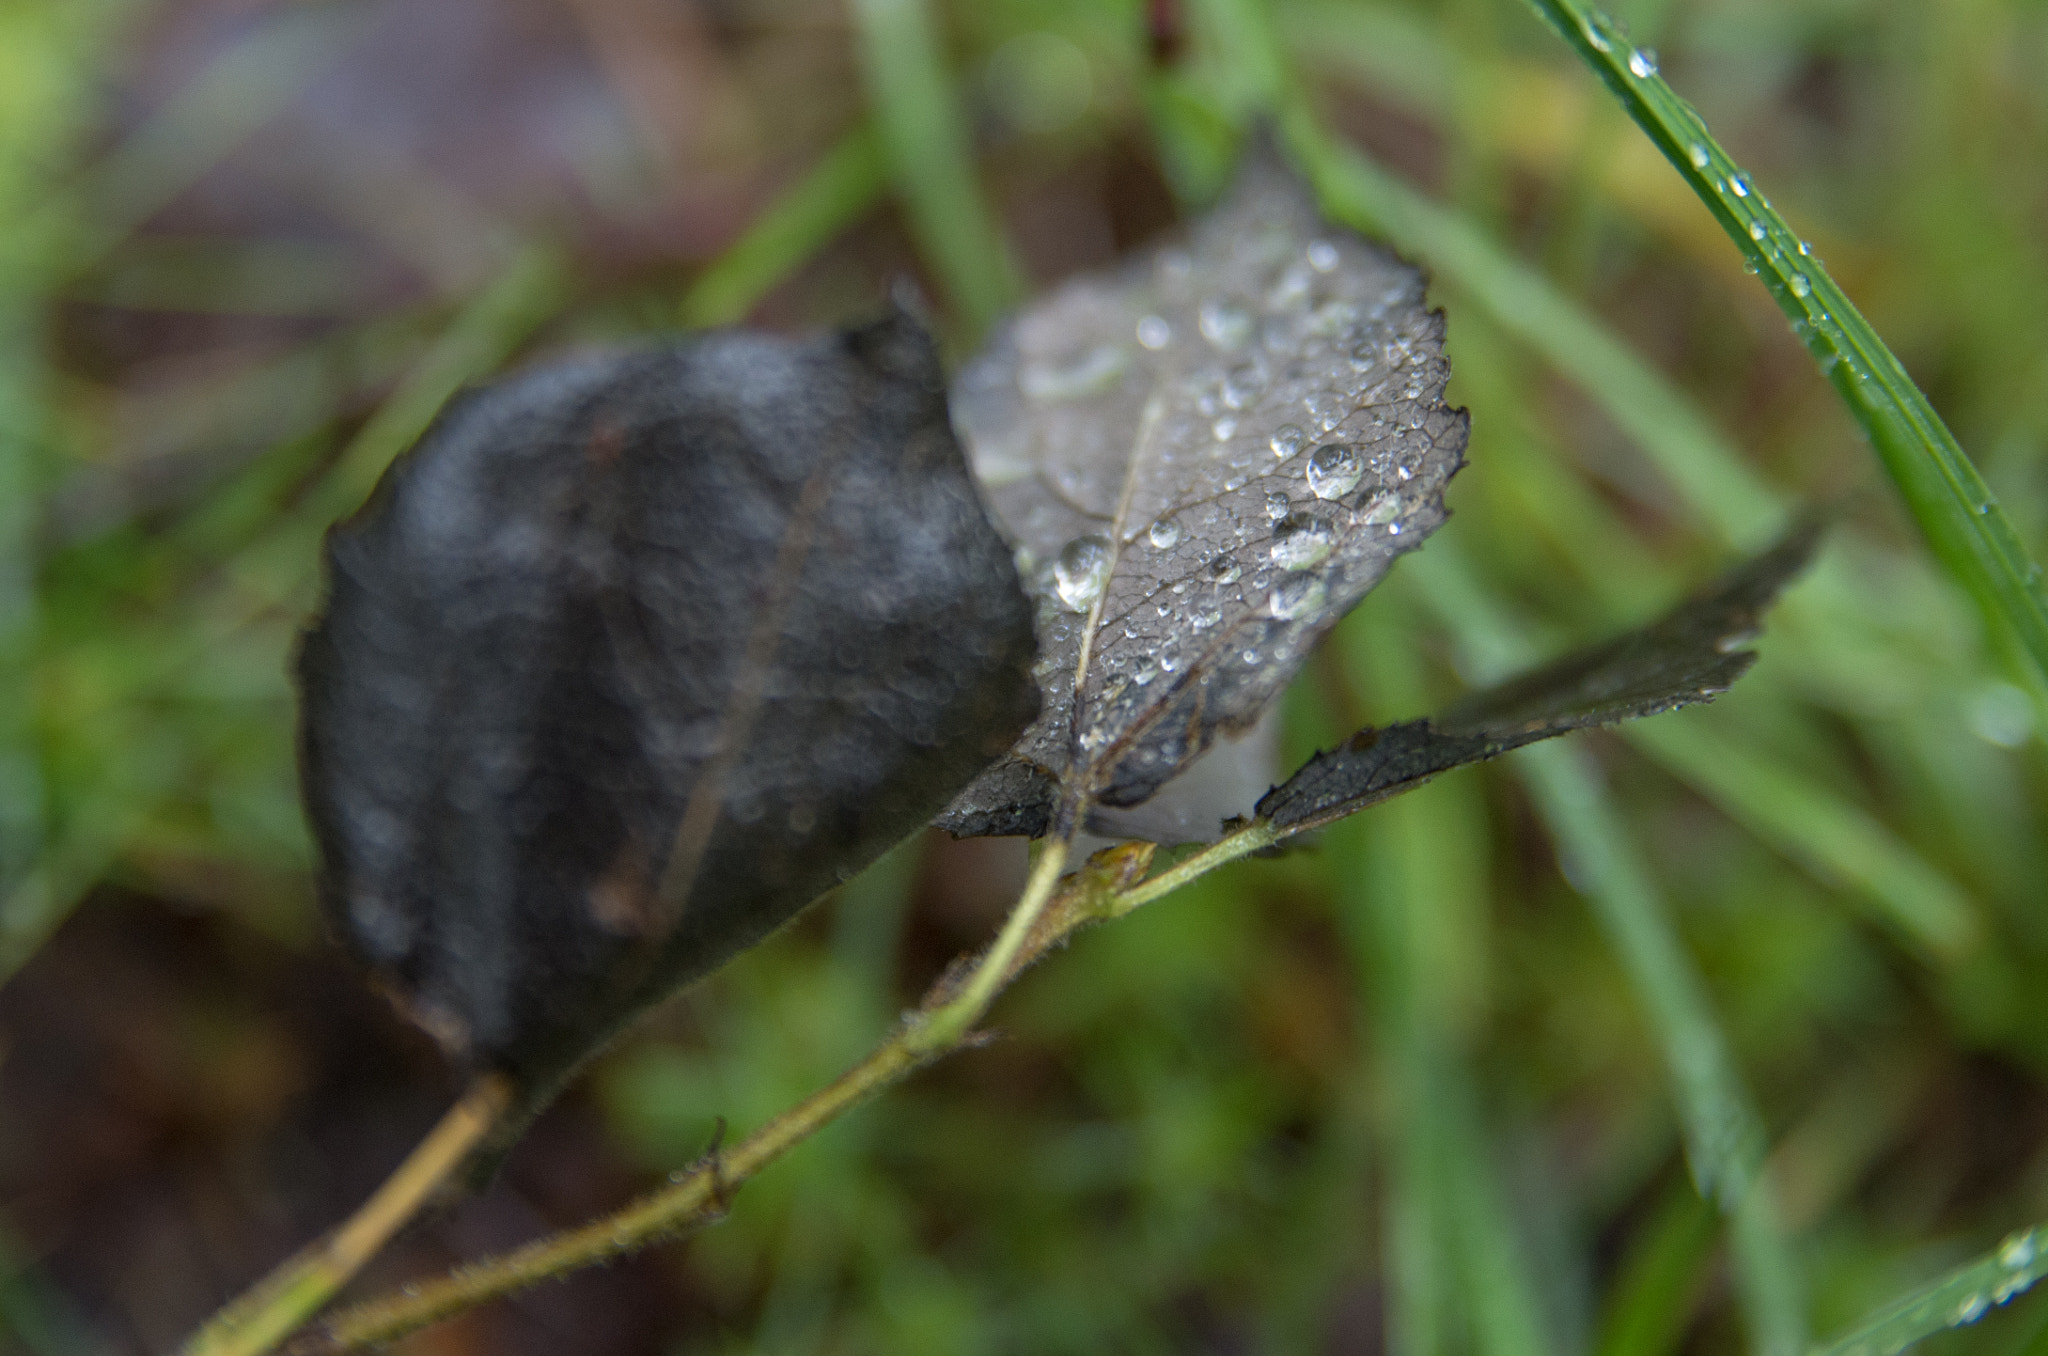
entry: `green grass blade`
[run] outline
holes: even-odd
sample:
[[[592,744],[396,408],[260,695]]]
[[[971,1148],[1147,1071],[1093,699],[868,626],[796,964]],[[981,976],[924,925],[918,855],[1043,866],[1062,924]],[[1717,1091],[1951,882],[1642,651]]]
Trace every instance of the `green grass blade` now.
[[[1547,1356],[1554,1349],[1528,1256],[1524,1253],[1490,1149],[1469,1064],[1462,1061],[1439,1075],[1440,1129],[1448,1145],[1447,1158],[1464,1166],[1446,1182],[1458,1265],[1478,1356]]]
[[[1755,549],[1778,537],[1788,520],[1783,502],[1687,397],[1588,312],[1530,266],[1518,260],[1463,214],[1436,204],[1352,148],[1324,136],[1318,129],[1290,122],[1290,142],[1311,172],[1326,209],[1335,219],[1391,241],[1483,307],[1496,325],[1543,357],[1591,398],[1642,450],[1688,508],[1724,540],[1742,549]]]
[[[1579,747],[1554,743],[1522,751],[1518,767],[1563,858],[1574,863],[1582,888],[1648,1009],[1664,1050],[1685,1132],[1688,1162],[1703,1194],[1714,1200],[1729,1219],[1735,1280],[1757,1350],[1767,1356],[1791,1356],[1806,1344],[1797,1269],[1777,1221],[1773,1200],[1761,1172],[1766,1140],[1697,971],[1680,941],[1652,877],[1602,786],[1597,769]]]
[[[552,250],[531,248],[455,315],[329,470],[295,507],[225,563],[213,592],[197,599],[188,617],[164,632],[173,638],[132,681],[131,700],[170,689],[206,660],[209,651],[270,607],[302,609],[309,604],[319,537],[331,522],[358,507],[388,462],[413,442],[461,385],[490,374],[536,327],[559,310],[569,282],[560,259]],[[184,766],[180,742],[161,731],[163,752],[150,758],[139,748],[121,785],[99,788],[87,807],[51,836],[35,868],[0,892],[0,984],[19,969],[128,844],[130,836],[160,803],[179,794]]]
[[[1610,1292],[1594,1356],[1667,1356],[1679,1348],[1703,1273],[1712,1254],[1718,1231],[1714,1211],[1692,1191],[1674,1191],[1655,1217],[1646,1224],[1622,1262]]]
[[[376,16],[373,10],[323,6],[285,15],[262,25],[219,55],[68,190],[37,206],[9,254],[47,284],[73,275],[92,264],[302,94],[311,78],[366,33]]]
[[[990,206],[980,192],[968,133],[969,121],[951,84],[928,0],[857,0],[855,7],[862,60],[878,126],[894,180],[903,197],[919,248],[937,271],[964,320],[979,333],[1022,297],[1024,280]]]
[[[1978,910],[1964,892],[1869,815],[1763,755],[1725,727],[1688,713],[1629,725],[1622,732],[1629,742],[1708,798],[1761,839],[1833,882],[1848,885],[1869,899],[1880,917],[1924,953],[1941,960],[1956,961],[1981,939]]]
[[[729,324],[742,320],[762,297],[870,209],[887,183],[888,169],[881,140],[872,127],[863,123],[842,137],[814,167],[759,214],[743,234],[698,276],[686,293],[680,308],[682,323],[693,328]]]
[[[39,563],[42,496],[52,470],[50,321],[45,305],[53,281],[38,254],[29,224],[52,192],[54,170],[86,128],[102,93],[87,76],[118,36],[125,10],[117,4],[83,0],[63,6],[11,6],[0,10],[0,899],[23,887],[44,845],[47,791],[38,743],[39,697],[34,659],[40,628]]]
[[[1650,876],[1579,749],[1553,745],[1523,751],[1519,764],[1563,854],[1582,865],[1596,911],[1627,968],[1663,1043],[1688,1141],[1688,1157],[1701,1188],[1729,1215],[1738,1286],[1758,1348],[1768,1356],[1789,1356],[1804,1345],[1803,1307],[1795,1269],[1760,1171],[1764,1136],[1699,978],[1676,935]],[[1660,469],[1709,512],[1716,527],[1736,543],[1755,544],[1778,531],[1784,510],[1736,457],[1723,454],[1711,426],[1695,418],[1691,430],[1706,458],[1678,454],[1640,404],[1672,389],[1617,342],[1599,350],[1602,367],[1640,374],[1640,388],[1619,399],[1581,366],[1571,347],[1603,336],[1591,323],[1559,332],[1535,324],[1516,308],[1551,302],[1542,324],[1553,327],[1576,309],[1455,214],[1438,209],[1323,133],[1285,64],[1269,13],[1257,0],[1207,0],[1217,30],[1229,34],[1242,69],[1270,73],[1258,95],[1278,115],[1290,146],[1308,170],[1333,217],[1377,233],[1440,270],[1486,293],[1498,323],[1529,341],[1578,379],[1658,457]],[[1526,648],[1492,609],[1482,590],[1468,585],[1433,600],[1496,672],[1527,659]],[[1425,560],[1439,584],[1457,577],[1449,548],[1440,542]],[[1663,405],[1666,418],[1690,414],[1688,404],[1675,395]]]
[[[1973,1324],[1996,1307],[2004,1306],[2048,1273],[2048,1224],[2014,1234],[1993,1251],[1892,1304],[1858,1328],[1816,1350],[1816,1356],[1892,1356],[1943,1330]]]
[[[239,583],[252,589],[251,597],[284,604],[316,567],[311,545],[328,525],[359,507],[391,461],[418,439],[448,400],[466,384],[490,376],[543,322],[560,311],[570,282],[562,258],[549,248],[529,247],[461,309],[352,440],[330,470],[266,535],[243,550],[231,567]]]
[[[1353,148],[1327,134],[1317,121],[1264,8],[1247,0],[1208,0],[1208,8],[1219,13],[1216,24],[1242,52],[1243,69],[1282,72],[1262,94],[1266,106],[1277,112],[1290,149],[1312,181],[1331,218],[1385,239],[1481,305],[1498,326],[1537,353],[1575,384],[1640,447],[1690,511],[1729,544],[1750,551],[1781,536],[1788,517],[1781,496],[1762,480],[1687,396],[1536,269],[1516,258],[1463,213],[1440,206]]]
[[[1553,742],[1515,754],[1516,765],[1547,828],[1630,976],[1661,1043],[1685,1135],[1688,1164],[1701,1191],[1729,1220],[1733,1270],[1756,1347],[1765,1356],[1789,1356],[1805,1346],[1805,1324],[1797,1270],[1763,1173],[1764,1133],[1697,970],[1682,945],[1654,879],[1603,788],[1597,768],[1576,745]],[[1501,675],[1531,661],[1530,648],[1469,572],[1453,544],[1438,540],[1413,572],[1429,605],[1451,626],[1480,674]]]
[[[1478,1137],[1450,1135],[1443,1081],[1464,1064],[1457,1037],[1475,1010],[1484,962],[1484,901],[1489,840],[1471,784],[1441,781],[1384,805],[1331,835],[1328,864],[1344,930],[1356,960],[1360,990],[1371,996],[1370,1038],[1374,1047],[1387,1178],[1383,1231],[1387,1347],[1403,1356],[1423,1356],[1459,1348],[1472,1292],[1460,1276],[1457,1182],[1491,1175]],[[1353,691],[1372,694],[1374,718],[1421,706],[1428,700],[1407,614],[1385,606],[1352,620],[1341,633],[1341,651]]]
[[[1906,371],[1805,245],[1708,132],[1699,114],[1658,76],[1654,54],[1636,49],[1611,21],[1575,0],[1529,0],[1596,72],[1736,242],[1864,430],[1933,550],[1994,624],[2008,626],[2044,675],[2048,675],[2048,602],[2040,571],[1972,463]]]

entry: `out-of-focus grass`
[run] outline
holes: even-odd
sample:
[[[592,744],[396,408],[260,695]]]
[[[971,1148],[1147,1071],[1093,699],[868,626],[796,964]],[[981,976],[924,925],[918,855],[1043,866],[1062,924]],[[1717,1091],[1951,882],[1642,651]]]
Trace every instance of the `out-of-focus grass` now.
[[[1024,289],[1015,260],[1107,261],[1124,231],[1215,190],[1255,109],[1277,101],[1332,213],[1374,228],[1433,270],[1474,438],[1449,527],[1346,624],[1289,704],[1294,756],[1362,721],[1418,714],[1497,667],[1647,616],[1816,498],[1843,506],[1824,558],[1773,617],[1758,668],[1719,706],[1453,776],[1277,860],[1248,862],[1081,941],[1028,978],[996,1014],[1010,1036],[853,1115],[755,1184],[674,1262],[724,1331],[677,1330],[678,1350],[1171,1351],[1228,1347],[1625,1356],[1789,1345],[1849,1329],[2048,1213],[2048,709],[1877,482],[1854,425],[1697,203],[1544,28],[1512,0],[1212,0],[1175,7],[1051,0],[760,7],[692,38],[739,133],[687,163],[725,196],[675,214],[611,161],[586,165],[595,224],[537,209],[477,267],[380,293],[361,248],[276,221],[194,242],[181,198],[360,35],[344,14],[268,12],[135,121],[101,96],[178,7],[132,2],[0,14],[0,237],[0,954],[11,971],[97,882],[129,885],[312,946],[306,847],[294,806],[285,654],[312,598],[315,541],[455,387],[524,353],[668,324],[829,318],[879,303],[896,275],[922,269],[950,335],[970,336]],[[1751,168],[1919,382],[2038,557],[2048,513],[2047,11],[2016,0],[1945,6],[1696,0],[1620,7],[1741,163]],[[983,936],[954,885],[995,868],[932,843],[892,858],[828,908],[700,986],[596,1073],[624,1157],[659,1173],[803,1096],[866,1046],[943,956]],[[94,325],[178,312],[292,320],[190,367],[121,365],[96,350]],[[614,240],[711,217],[728,247],[618,263]],[[2000,1353],[2048,1316],[2034,1296],[1941,1343]],[[120,1327],[31,1269],[6,1294],[48,1297],[90,1334]]]

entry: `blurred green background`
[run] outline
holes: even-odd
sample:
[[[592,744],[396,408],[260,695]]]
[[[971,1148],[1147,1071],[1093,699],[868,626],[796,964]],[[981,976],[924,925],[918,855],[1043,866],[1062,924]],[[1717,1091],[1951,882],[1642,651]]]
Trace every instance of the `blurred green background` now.
[[[1164,233],[1218,189],[1254,95],[1245,25],[1278,34],[1288,82],[1381,169],[1379,206],[1437,205],[1401,247],[1433,264],[1473,443],[1448,527],[1347,621],[1288,698],[1290,756],[1658,611],[1809,499],[1843,506],[1822,561],[1773,617],[1754,673],[1720,703],[1462,771],[1275,860],[1243,864],[1083,939],[1026,978],[996,1009],[1004,1034],[848,1118],[741,1192],[730,1219],[694,1240],[428,1331],[407,1352],[1360,1352],[1631,1356],[1796,1349],[2048,1217],[2048,709],[2040,682],[1932,563],[1842,406],[1704,208],[1519,0],[699,0],[8,0],[0,5],[0,1047],[0,1348],[45,1354],[157,1351],[367,1193],[454,1094],[453,1075],[363,987],[317,925],[292,767],[288,652],[316,597],[317,541],[456,388],[515,361],[696,323],[813,327],[872,312],[897,277],[919,281],[957,360],[1008,305]],[[2048,542],[2048,6],[2032,0],[1638,0],[1614,9],[1866,311],[1977,461],[2038,557]],[[863,1052],[955,953],[985,941],[1021,879],[1021,848],[921,840],[654,1018],[540,1126],[490,1195],[415,1229],[363,1282],[364,1292],[606,1210],[810,1091]],[[1927,1349],[2048,1353],[2048,1299],[2032,1296]]]

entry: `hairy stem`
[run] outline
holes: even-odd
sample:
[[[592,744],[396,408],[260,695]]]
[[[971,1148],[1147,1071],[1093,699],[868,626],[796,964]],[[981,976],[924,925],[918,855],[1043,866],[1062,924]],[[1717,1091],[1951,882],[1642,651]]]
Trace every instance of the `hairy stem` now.
[[[291,1347],[294,1356],[321,1356],[380,1345],[480,1303],[692,1230],[722,1217],[733,1190],[856,1105],[965,1043],[975,1020],[1016,975],[1079,927],[1110,914],[1116,902],[1142,878],[1151,860],[1153,845],[1133,842],[1098,854],[1060,889],[1065,843],[1046,846],[998,941],[983,957],[964,986],[951,974],[935,984],[916,1013],[897,1032],[835,1082],[767,1123],[729,1152],[711,1151],[670,1186],[614,1214],[502,1255],[465,1265],[440,1278],[340,1312]]]
[[[488,1133],[510,1104],[511,1083],[499,1074],[481,1076],[376,1192],[340,1227],[290,1259],[218,1313],[183,1346],[184,1356],[255,1356],[271,1348],[319,1310],[420,1208]]]
[[[1070,846],[1069,840],[1049,838],[1042,844],[1025,887],[994,944],[979,963],[964,989],[903,1036],[914,1050],[937,1052],[957,1044],[981,1017],[1010,978],[1026,942],[1053,899]]]

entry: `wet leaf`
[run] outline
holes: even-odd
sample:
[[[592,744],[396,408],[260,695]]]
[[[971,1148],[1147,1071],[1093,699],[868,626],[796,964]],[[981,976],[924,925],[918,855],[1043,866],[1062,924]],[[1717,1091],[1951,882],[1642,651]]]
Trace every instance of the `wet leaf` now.
[[[1335,750],[1321,753],[1257,804],[1257,816],[1296,832],[1326,824],[1427,781],[1439,773],[1573,730],[1628,720],[1711,699],[1729,688],[1756,658],[1746,645],[1757,636],[1762,613],[1810,557],[1818,529],[1808,525],[1651,625],[1565,657],[1500,686],[1470,694],[1435,718],[1363,730]]]
[[[1046,833],[1061,806],[1137,806],[1224,736],[1250,729],[1323,634],[1444,519],[1442,488],[1461,464],[1468,419],[1444,405],[1443,317],[1424,306],[1424,276],[1372,243],[1323,221],[1297,181],[1268,152],[1251,156],[1227,199],[1182,243],[1149,252],[1118,272],[1071,281],[1008,323],[955,383],[954,416],[1037,605],[1043,711],[1009,758],[982,777],[938,822],[958,835]]]
[[[987,521],[949,426],[936,353],[915,323],[902,316],[807,343],[736,332],[533,370],[459,401],[385,477],[368,508],[330,535],[330,599],[301,653],[303,787],[323,858],[322,898],[335,923],[407,1005],[454,1053],[543,1089],[632,1014],[760,938],[931,816],[1014,741],[1034,713],[1031,617],[1007,548]]]

